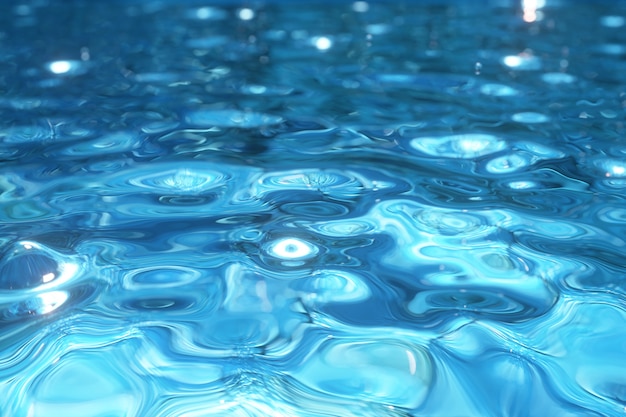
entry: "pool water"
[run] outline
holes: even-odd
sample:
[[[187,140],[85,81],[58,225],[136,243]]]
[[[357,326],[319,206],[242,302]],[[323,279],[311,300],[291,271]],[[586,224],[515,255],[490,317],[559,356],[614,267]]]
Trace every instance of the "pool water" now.
[[[626,415],[626,125],[626,2],[513,1],[343,2],[11,0],[0,3],[0,299],[0,415],[13,417],[398,416],[461,417]]]

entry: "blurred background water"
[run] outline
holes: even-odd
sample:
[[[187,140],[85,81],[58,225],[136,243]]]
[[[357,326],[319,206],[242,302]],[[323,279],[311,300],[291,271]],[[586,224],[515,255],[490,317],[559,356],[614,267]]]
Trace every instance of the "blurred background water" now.
[[[349,2],[6,0],[0,3],[0,415],[14,417],[387,416],[473,417],[500,416],[618,416],[626,414],[626,258],[626,148],[624,118],[626,99],[626,6],[625,2],[511,1]]]

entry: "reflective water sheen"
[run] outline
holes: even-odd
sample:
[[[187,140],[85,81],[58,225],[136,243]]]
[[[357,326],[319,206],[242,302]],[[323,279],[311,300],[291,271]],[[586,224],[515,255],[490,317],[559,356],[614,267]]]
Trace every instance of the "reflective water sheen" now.
[[[0,228],[0,415],[14,417],[229,417],[398,416],[461,417],[626,416],[626,126],[626,4],[622,2],[514,1],[345,2],[12,0],[0,2]]]

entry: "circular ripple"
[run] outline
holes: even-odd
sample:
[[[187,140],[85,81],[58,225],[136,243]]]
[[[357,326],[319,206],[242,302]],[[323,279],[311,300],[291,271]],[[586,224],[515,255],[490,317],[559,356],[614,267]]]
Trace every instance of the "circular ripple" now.
[[[206,204],[214,201],[218,196],[210,194],[203,196],[163,196],[159,197],[158,201],[163,204],[167,205],[176,206],[197,206]]]
[[[171,204],[190,204],[201,203],[201,201],[194,202],[193,198],[198,197],[198,195],[225,185],[230,176],[222,172],[206,168],[206,164],[194,162],[186,162],[185,164],[175,163],[147,164],[133,169],[129,169],[113,175],[111,179],[105,183],[118,188],[137,191],[135,187],[157,194],[168,196],[190,196],[193,200],[173,200]]]
[[[336,237],[357,236],[363,234],[369,233],[377,229],[377,225],[373,220],[365,219],[349,219],[335,222],[326,222],[319,224],[311,225],[310,228],[319,233],[332,237]]]
[[[417,227],[434,235],[443,235],[450,236],[471,233],[477,230],[491,226],[489,219],[480,215],[461,212],[451,212],[439,211],[432,209],[417,210],[412,216],[419,222]]]
[[[83,157],[88,156],[100,156],[103,154],[112,154],[130,151],[138,147],[141,141],[138,136],[131,132],[120,131],[104,135],[98,138],[87,141],[81,141],[62,150],[59,154],[63,155]]]
[[[519,152],[506,155],[492,159],[486,164],[485,168],[489,173],[496,174],[506,174],[518,171],[528,167],[534,162],[533,157],[527,153]]]
[[[533,296],[523,297],[524,294],[508,294],[502,285],[496,293],[492,289],[470,288],[459,288],[428,290],[418,292],[408,305],[408,309],[412,314],[423,316],[441,312],[462,311],[504,321],[520,321],[540,316],[549,310],[556,301],[556,296],[550,292],[548,297],[537,297]]]
[[[349,209],[342,205],[330,202],[320,201],[313,201],[315,202],[297,203],[285,203],[280,206],[280,210],[288,214],[299,216],[302,216],[318,218],[324,218],[341,216],[349,213]]]
[[[319,251],[318,247],[300,239],[294,238],[285,238],[276,241],[270,242],[265,249],[268,254],[276,258],[284,260],[302,260],[309,259],[315,256]]]
[[[260,195],[276,191],[316,191],[335,198],[353,198],[359,195],[365,189],[364,182],[360,177],[355,174],[351,176],[344,172],[340,172],[333,170],[306,170],[300,170],[269,174],[264,176],[259,179],[256,185],[257,189],[252,191]]]
[[[195,300],[191,298],[169,296],[171,297],[147,297],[132,299],[117,304],[119,307],[125,310],[146,311],[169,310],[182,311],[190,309],[195,304]]]
[[[158,171],[154,170],[149,174],[134,178],[129,180],[129,183],[141,187],[157,191],[188,193],[196,193],[208,190],[222,184],[226,178],[224,174],[214,171],[203,169],[177,168],[167,167],[171,169],[162,170],[166,167],[161,166]]]
[[[175,287],[191,283],[201,277],[201,272],[190,268],[180,266],[156,266],[138,269],[126,275],[124,279],[125,285],[128,289],[151,288],[164,288]]]

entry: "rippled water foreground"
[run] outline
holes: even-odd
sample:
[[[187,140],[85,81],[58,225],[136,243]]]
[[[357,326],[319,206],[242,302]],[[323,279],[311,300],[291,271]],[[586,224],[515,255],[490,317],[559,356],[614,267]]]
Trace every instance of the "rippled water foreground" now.
[[[626,97],[626,10],[623,3],[600,4],[551,2],[539,10],[508,1],[422,4],[348,2],[275,4],[147,1],[143,2],[27,0],[0,3],[0,91],[0,415],[13,417],[388,416],[494,417],[507,416],[617,416],[626,414],[625,310],[626,154],[624,108]]]

